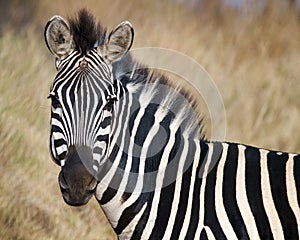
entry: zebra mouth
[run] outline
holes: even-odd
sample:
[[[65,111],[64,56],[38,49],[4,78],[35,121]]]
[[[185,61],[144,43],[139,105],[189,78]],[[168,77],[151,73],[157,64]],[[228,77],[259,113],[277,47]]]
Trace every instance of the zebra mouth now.
[[[68,205],[76,207],[86,205],[91,198],[93,196],[85,197],[84,199],[76,200],[78,201],[71,200],[65,196],[63,194],[63,198],[66,204],[68,204]]]
[[[77,182],[76,184],[72,183],[73,184],[68,184],[63,172],[64,171],[61,171],[58,178],[61,192],[64,200],[68,205],[75,206],[81,206],[87,204],[89,200],[93,197],[96,191],[97,186],[97,182],[93,177],[91,180],[89,184],[87,185],[81,182],[81,183]]]

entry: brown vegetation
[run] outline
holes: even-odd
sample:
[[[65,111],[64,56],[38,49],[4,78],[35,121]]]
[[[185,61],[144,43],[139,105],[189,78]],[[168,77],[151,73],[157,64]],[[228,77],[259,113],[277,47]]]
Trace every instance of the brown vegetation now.
[[[208,5],[204,10],[200,8],[190,9],[185,6],[167,1],[134,0],[130,1],[74,1],[70,2],[45,0],[36,2],[28,1],[35,7],[25,6],[26,14],[22,13],[26,22],[15,19],[14,10],[21,11],[17,6],[22,6],[22,1],[11,1],[15,6],[6,5],[0,13],[9,12],[5,21],[1,19],[0,38],[0,214],[0,239],[114,239],[112,231],[95,200],[91,201],[86,207],[74,208],[66,205],[63,201],[58,188],[57,179],[59,168],[52,162],[48,151],[49,117],[49,103],[46,98],[50,84],[55,75],[54,61],[43,43],[43,25],[54,13],[68,17],[83,6],[87,7],[110,29],[123,20],[131,21],[136,31],[134,47],[151,46],[171,48],[184,53],[196,59],[210,74],[216,83],[224,100],[227,114],[227,140],[278,150],[300,152],[300,35],[299,21],[291,9],[285,9],[278,4],[270,4],[262,13],[246,14],[214,5]]]

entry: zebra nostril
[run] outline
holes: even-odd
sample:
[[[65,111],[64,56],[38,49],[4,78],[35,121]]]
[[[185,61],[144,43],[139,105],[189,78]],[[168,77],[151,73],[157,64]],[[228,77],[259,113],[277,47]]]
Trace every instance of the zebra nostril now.
[[[87,188],[87,191],[92,194],[95,193],[97,186],[98,183],[96,179],[94,178],[93,177]]]
[[[65,191],[69,189],[69,187],[65,178],[62,172],[60,172],[59,177],[59,184],[61,189]]]

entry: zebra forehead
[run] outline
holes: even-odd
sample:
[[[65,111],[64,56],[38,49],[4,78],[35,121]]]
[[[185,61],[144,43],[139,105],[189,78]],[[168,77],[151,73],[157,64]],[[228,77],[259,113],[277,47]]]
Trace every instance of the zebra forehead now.
[[[77,49],[83,51],[81,52],[85,53],[95,47],[95,45],[99,46],[100,45],[104,42],[106,33],[106,28],[103,27],[100,23],[101,22],[96,22],[96,21],[93,15],[85,9],[81,9],[78,13],[78,15],[72,18],[68,19],[72,36],[75,43]]]

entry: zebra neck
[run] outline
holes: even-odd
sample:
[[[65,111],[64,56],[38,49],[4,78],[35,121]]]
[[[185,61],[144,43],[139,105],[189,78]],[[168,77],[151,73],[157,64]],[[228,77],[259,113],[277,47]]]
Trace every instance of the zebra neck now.
[[[196,154],[192,150],[201,143],[200,133],[197,122],[184,106],[172,106],[175,96],[166,94],[157,94],[155,83],[150,85],[144,85],[141,83],[127,86],[126,90],[122,85],[117,88],[119,98],[116,104],[113,119],[109,159],[103,168],[101,175],[101,180],[98,186],[96,197],[101,205],[111,224],[116,230],[120,224],[122,212],[127,208],[132,206],[129,215],[146,207],[151,200],[155,191],[171,184],[177,179],[177,170],[180,163],[182,167],[189,165],[187,161],[191,161],[191,156]],[[170,109],[178,109],[178,112],[170,111]]]

